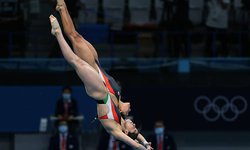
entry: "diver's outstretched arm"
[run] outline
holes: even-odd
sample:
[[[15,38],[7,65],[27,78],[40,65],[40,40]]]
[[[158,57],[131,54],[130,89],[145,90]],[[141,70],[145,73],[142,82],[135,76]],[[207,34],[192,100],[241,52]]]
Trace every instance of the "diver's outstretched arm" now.
[[[120,130],[113,130],[109,133],[112,135],[117,139],[124,142],[130,146],[136,149],[137,150],[147,150],[144,146],[138,143],[134,140],[132,139]]]

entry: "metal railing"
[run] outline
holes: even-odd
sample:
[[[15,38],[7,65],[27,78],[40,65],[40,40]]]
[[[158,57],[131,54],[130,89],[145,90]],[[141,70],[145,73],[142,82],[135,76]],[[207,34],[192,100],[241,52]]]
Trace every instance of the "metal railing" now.
[[[190,72],[203,71],[236,71],[241,70],[246,71],[250,71],[250,58],[242,58],[238,57],[228,58],[206,58],[202,57],[188,58],[167,58],[163,57],[159,58],[132,58],[123,59],[117,58],[100,58],[100,62],[103,67],[107,70],[114,69],[120,69],[118,70],[124,69],[124,70],[128,69],[149,70],[153,71],[162,68],[170,68],[174,72],[178,72],[178,68],[181,64],[180,62],[184,61],[187,66],[190,70]],[[66,62],[64,58],[52,59],[37,59],[27,58],[25,59],[0,59],[0,71],[10,70],[21,71],[39,71],[54,72],[73,71],[73,68]]]

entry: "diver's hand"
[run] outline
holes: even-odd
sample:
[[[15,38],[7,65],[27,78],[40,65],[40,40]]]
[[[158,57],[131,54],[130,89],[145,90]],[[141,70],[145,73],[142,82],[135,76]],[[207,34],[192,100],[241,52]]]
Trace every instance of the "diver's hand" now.
[[[136,150],[147,150],[143,145],[139,144],[139,147],[136,148]]]
[[[153,148],[151,146],[151,142],[149,142],[144,146],[148,149],[146,150],[153,150]]]

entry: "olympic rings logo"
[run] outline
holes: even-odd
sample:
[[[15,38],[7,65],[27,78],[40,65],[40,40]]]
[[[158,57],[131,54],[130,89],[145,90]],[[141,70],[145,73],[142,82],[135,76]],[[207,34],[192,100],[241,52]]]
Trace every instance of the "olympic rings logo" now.
[[[235,96],[233,97],[229,100],[227,97],[223,96],[217,96],[213,99],[211,100],[209,97],[205,96],[200,96],[196,98],[194,102],[194,107],[197,113],[202,114],[204,118],[208,121],[212,122],[216,121],[220,118],[221,118],[225,121],[230,122],[232,122],[236,120],[240,114],[242,114],[246,111],[248,107],[247,100],[242,96]]]

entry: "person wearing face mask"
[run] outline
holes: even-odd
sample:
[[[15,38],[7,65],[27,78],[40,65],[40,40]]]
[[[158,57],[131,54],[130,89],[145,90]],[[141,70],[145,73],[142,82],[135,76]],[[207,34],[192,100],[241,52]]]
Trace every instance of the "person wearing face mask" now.
[[[84,118],[79,115],[79,114],[77,101],[71,96],[72,91],[71,87],[67,86],[65,86],[64,88],[63,86],[61,98],[57,101],[55,111],[55,115],[57,118],[57,120],[55,125],[57,128],[58,121],[63,121],[61,120],[67,121],[68,125],[69,125],[69,129],[71,132],[75,132],[75,130],[77,130],[79,126],[79,121],[81,121],[77,118]]]
[[[174,139],[173,136],[166,131],[164,121],[162,120],[156,120],[154,124],[154,133],[147,138],[152,142],[151,144],[155,149],[156,150],[177,150],[177,147]]]
[[[55,135],[53,135],[50,139],[49,145],[49,149],[47,150],[79,150],[79,144],[78,137],[70,132],[69,133],[67,122],[65,121],[60,121],[58,127],[58,129]]]

